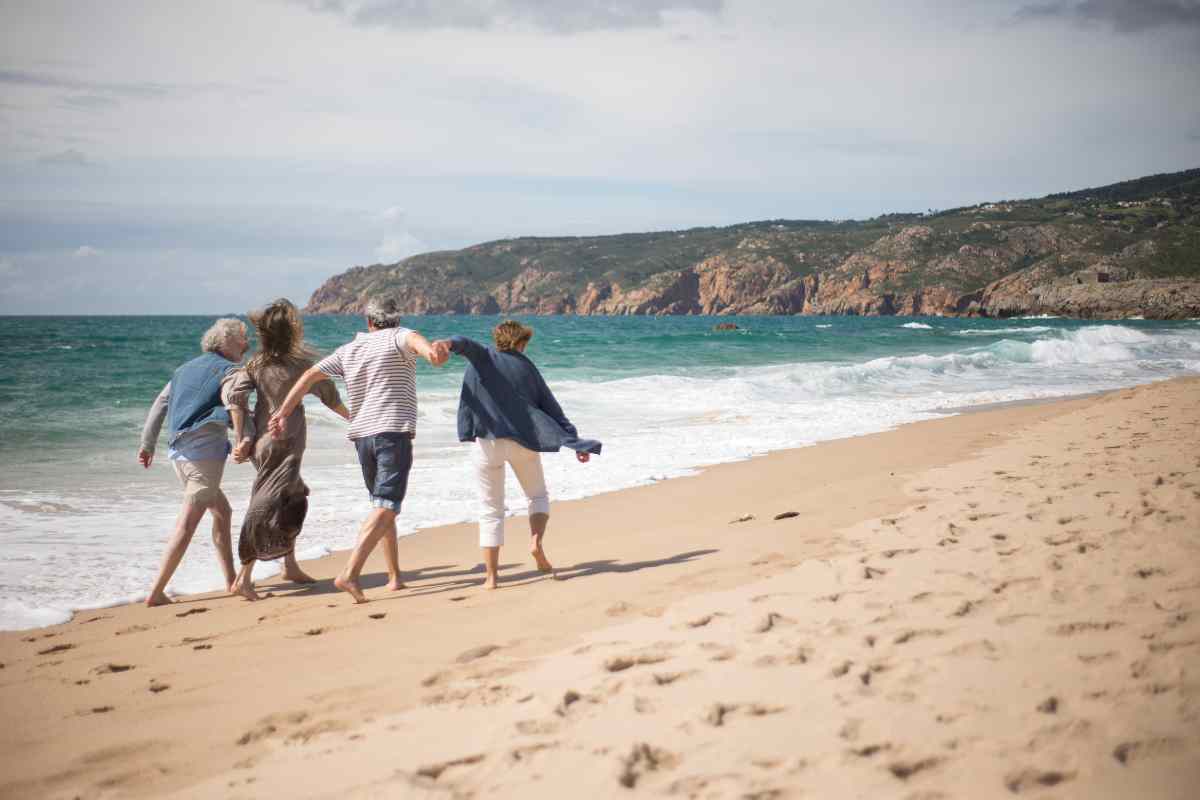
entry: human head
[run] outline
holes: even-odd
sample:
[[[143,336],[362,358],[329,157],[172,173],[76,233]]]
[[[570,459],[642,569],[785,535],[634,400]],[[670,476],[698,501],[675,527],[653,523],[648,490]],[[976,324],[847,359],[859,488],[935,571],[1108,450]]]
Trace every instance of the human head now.
[[[259,349],[254,359],[254,363],[263,364],[284,360],[290,356],[298,356],[303,354],[303,321],[299,312],[295,305],[285,298],[279,298],[261,309],[249,313],[249,319],[255,327],[259,342]]]
[[[377,298],[370,299],[365,307],[364,313],[369,327],[377,330],[398,327],[401,316],[397,304],[393,298]]]
[[[214,322],[212,326],[203,334],[201,341],[202,351],[220,354],[232,361],[240,361],[249,345],[247,337],[245,324],[240,320],[235,318],[221,318]]]
[[[523,352],[533,335],[533,330],[514,320],[506,320],[495,327],[492,333],[496,348],[501,351],[510,351]]]

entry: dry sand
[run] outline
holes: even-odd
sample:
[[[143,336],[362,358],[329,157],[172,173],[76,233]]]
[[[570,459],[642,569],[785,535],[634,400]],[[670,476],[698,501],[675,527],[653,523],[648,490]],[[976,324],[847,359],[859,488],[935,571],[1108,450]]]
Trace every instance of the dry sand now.
[[[372,603],[356,607],[329,585],[345,554],[305,565],[322,581],[313,588],[267,583],[274,596],[256,604],[208,594],[155,610],[131,606],[81,614],[64,626],[0,635],[0,795],[7,797],[618,797],[631,793],[688,797],[985,797],[1194,798],[1200,781],[1200,379],[1183,379],[1089,398],[970,414],[707,469],[701,475],[555,506],[547,546],[565,581],[539,576],[522,547],[524,519],[511,522],[501,591],[483,592],[473,526],[450,526],[401,541],[410,589],[386,594],[378,560],[366,583]]]

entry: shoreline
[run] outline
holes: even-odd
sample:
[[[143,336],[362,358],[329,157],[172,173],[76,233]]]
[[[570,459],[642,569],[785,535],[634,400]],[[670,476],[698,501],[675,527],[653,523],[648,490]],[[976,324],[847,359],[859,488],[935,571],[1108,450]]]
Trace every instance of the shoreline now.
[[[818,441],[810,444],[770,450],[731,460],[696,464],[684,467],[690,474],[651,479],[648,483],[603,490],[586,496],[553,502],[557,504],[582,501],[695,476],[707,470],[734,464],[748,463],[780,453],[789,452],[823,446],[831,443],[880,435],[912,426],[962,415],[987,412],[1001,409],[1043,405],[1104,396],[1108,394],[1151,384],[1137,384],[1128,387],[1052,397],[1030,398],[941,409],[931,409],[921,413],[935,415],[928,419],[905,422],[883,430]],[[135,598],[78,607],[64,612],[70,615],[67,619],[36,626],[13,628],[0,628],[0,634],[30,632],[72,623],[82,614],[140,605],[145,601],[144,593],[138,593]],[[409,537],[439,533],[460,526],[473,526],[474,522],[465,520],[422,527],[400,534],[401,545]],[[221,596],[218,579],[212,589],[168,595],[176,602],[186,601],[190,598]],[[347,557],[352,547],[329,549],[325,555],[303,560],[305,564]],[[277,579],[282,567],[282,561],[266,562],[279,565],[279,570],[256,579],[260,583]],[[524,519],[523,515],[508,516],[507,520]],[[1165,378],[1174,381],[1180,378]],[[236,542],[236,528],[233,533]]]
[[[1137,759],[1140,777],[1195,756],[1197,743],[1171,726],[1200,720],[1195,679],[1183,667],[1199,635],[1200,585],[1196,537],[1199,464],[1178,442],[1197,441],[1197,378],[1180,378],[1086,397],[955,415],[712,466],[693,475],[554,504],[546,547],[563,580],[538,576],[523,546],[524,517],[509,517],[500,592],[482,592],[474,523],[432,528],[399,544],[408,590],[386,595],[377,555],[363,573],[370,604],[355,606],[328,584],[344,552],[304,563],[320,583],[302,588],[268,578],[261,588],[275,595],[255,605],[215,593],[189,596],[161,609],[129,605],[76,614],[71,623],[0,635],[1,796],[257,796],[256,785],[311,794],[442,791],[548,793],[572,772],[601,793],[621,790],[612,777],[639,724],[657,748],[680,736],[670,768],[630,767],[645,784],[663,789],[708,758],[717,734],[732,755],[766,741],[811,743],[807,766],[753,768],[738,792],[766,781],[785,795],[846,767],[838,754],[851,745],[815,717],[766,714],[761,729],[737,733],[760,680],[772,685],[767,640],[821,668],[793,674],[772,690],[797,708],[825,696],[868,705],[910,693],[938,697],[900,653],[918,653],[925,668],[965,680],[1000,665],[1021,675],[1021,651],[1044,681],[1078,674],[1081,661],[1063,662],[1051,646],[1028,655],[1020,648],[1042,641],[1020,621],[1078,601],[1109,628],[1081,628],[1069,641],[1108,649],[1177,643],[1142,657],[1144,681],[1164,687],[1153,711],[1162,756]],[[992,711],[977,713],[982,727],[957,736],[958,749],[933,756],[909,751],[901,726],[893,728],[886,762],[983,758],[982,746],[1055,720],[1039,715],[999,724]],[[528,734],[564,760],[534,756],[507,771],[495,772],[515,725],[541,712],[555,720],[557,734]],[[829,695],[819,688],[839,666],[827,651],[861,646],[873,624],[880,633],[866,651],[837,655],[869,669]],[[862,787],[905,792],[952,772],[932,766],[909,786],[865,759]],[[921,620],[910,596],[934,575],[953,608]],[[960,673],[946,647],[961,635],[997,648]],[[1094,505],[1138,500],[1140,490],[1150,516],[1127,515],[1125,539]],[[1010,623],[977,620],[972,608],[999,608],[1025,600],[1040,602]],[[652,670],[697,676],[679,683],[675,701],[644,683]],[[417,762],[473,757],[483,755],[429,784]],[[723,697],[736,707],[729,726],[694,723]],[[1184,618],[1163,632],[1147,628],[1156,601]],[[1087,671],[1108,676],[1110,696],[1129,666],[1119,657]],[[1075,765],[1075,788],[1113,778],[1105,768]],[[1071,582],[1090,554],[1113,567],[1082,573],[1097,589]],[[587,701],[569,714],[553,713],[566,692],[577,690]],[[881,704],[851,716],[886,720],[903,710]],[[907,630],[928,643],[885,657]],[[1121,703],[1081,743],[1125,719]],[[714,681],[726,694],[706,700],[687,694]],[[633,665],[612,671],[602,665],[627,653]],[[991,533],[967,539],[955,530],[991,527]],[[1003,692],[1018,692],[1006,671],[998,677]],[[769,608],[754,601],[762,593],[783,598]],[[375,756],[387,774],[366,770],[366,756]],[[1062,697],[1067,714],[1089,700]],[[715,621],[692,627],[705,608]],[[1047,496],[1055,498],[1047,512],[1033,508]],[[1045,480],[1073,488],[1036,489]],[[1067,615],[1056,626],[1088,622]],[[609,654],[613,636],[628,642]]]

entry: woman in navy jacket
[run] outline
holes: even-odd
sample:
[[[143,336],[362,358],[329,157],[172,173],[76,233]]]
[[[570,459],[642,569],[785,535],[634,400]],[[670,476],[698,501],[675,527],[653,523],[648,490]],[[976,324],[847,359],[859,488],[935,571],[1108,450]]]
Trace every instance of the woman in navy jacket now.
[[[540,571],[553,571],[542,546],[549,517],[549,501],[539,454],[558,451],[562,446],[575,450],[578,462],[586,463],[592,454],[600,454],[601,442],[579,438],[574,425],[569,421],[535,365],[523,353],[534,331],[510,319],[493,329],[494,349],[459,335],[438,343],[470,362],[464,374],[457,419],[459,441],[476,441],[477,449],[473,461],[481,498],[480,539],[487,576],[485,586],[490,589],[497,588],[499,549],[504,540],[504,491],[506,463],[512,468],[527,498],[531,539],[530,551]]]

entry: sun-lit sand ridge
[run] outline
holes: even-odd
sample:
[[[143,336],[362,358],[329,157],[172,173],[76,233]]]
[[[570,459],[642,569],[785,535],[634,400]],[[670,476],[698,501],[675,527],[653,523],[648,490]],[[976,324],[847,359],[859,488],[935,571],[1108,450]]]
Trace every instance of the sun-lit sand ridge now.
[[[684,797],[1193,797],[1200,772],[1200,379],[1183,379],[1091,398],[972,414],[709,469],[703,475],[555,506],[548,546],[566,581],[539,578],[510,534],[506,589],[483,593],[471,525],[439,529],[402,544],[402,562],[414,570],[408,591],[386,597],[376,563],[367,606],[353,607],[324,580],[315,588],[274,587],[275,596],[256,605],[205,595],[162,610],[131,607],[83,613],[66,626],[0,636],[0,796],[447,796],[598,797],[664,792]],[[328,579],[344,557],[310,564],[316,576]]]

